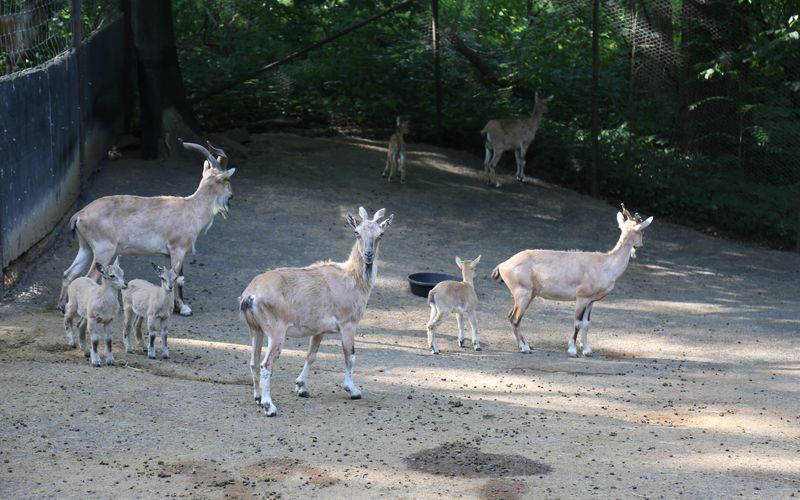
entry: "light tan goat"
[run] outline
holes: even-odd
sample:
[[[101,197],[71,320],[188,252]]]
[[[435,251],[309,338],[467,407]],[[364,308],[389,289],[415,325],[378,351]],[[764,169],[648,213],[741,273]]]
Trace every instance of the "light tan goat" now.
[[[525,167],[527,150],[534,139],[544,114],[549,111],[548,103],[553,100],[553,95],[543,99],[537,91],[535,95],[534,110],[532,116],[528,118],[496,119],[490,120],[484,127],[481,132],[486,150],[485,154],[484,167],[487,178],[487,183],[496,187],[501,187],[501,183],[497,180],[496,167],[503,153],[511,149],[515,152],[516,166],[515,179],[521,182],[529,182],[524,172]]]
[[[151,263],[160,279],[160,287],[145,280],[135,279],[130,281],[126,290],[122,291],[122,297],[124,317],[123,338],[127,352],[132,353],[133,349],[130,339],[131,330],[135,327],[137,340],[150,359],[156,359],[155,339],[157,334],[161,334],[161,343],[162,359],[170,359],[167,337],[167,331],[174,302],[174,297],[177,286],[183,285],[184,277],[178,275],[174,270]],[[149,337],[149,345],[145,347],[142,331],[142,326],[145,320]]]
[[[105,360],[107,365],[114,365],[114,359],[112,353],[112,332],[110,324],[114,319],[119,308],[118,296],[120,290],[124,290],[127,286],[124,279],[124,275],[117,258],[113,263],[107,266],[96,263],[96,269],[101,279],[101,283],[97,284],[94,280],[87,277],[81,277],[74,280],[67,288],[67,300],[64,317],[64,327],[66,331],[70,348],[77,346],[73,326],[73,321],[76,315],[80,317],[78,324],[80,347],[86,357],[91,357],[91,364],[96,367],[101,366],[98,348],[100,333],[104,333],[105,347]],[[87,328],[91,337],[91,353],[85,342]]]
[[[405,151],[405,147],[404,134],[409,133],[409,123],[406,121],[401,121],[401,117],[397,116],[396,121],[396,131],[390,138],[388,148],[386,164],[382,176],[390,182],[396,171],[399,170],[400,176],[400,183],[404,184],[406,180]]]
[[[304,367],[296,380],[295,391],[299,397],[309,397],[307,378],[310,367],[315,360],[323,335],[327,333],[341,335],[345,361],[344,389],[353,400],[361,397],[361,390],[352,382],[355,359],[354,339],[357,327],[365,311],[370,294],[376,280],[379,245],[385,230],[393,221],[393,214],[379,223],[386,210],[380,208],[371,219],[362,206],[359,211],[361,221],[348,212],[346,219],[356,238],[348,260],[342,263],[320,262],[304,268],[281,268],[268,271],[255,277],[240,296],[240,313],[248,327],[252,344],[250,364],[253,381],[253,398],[261,404],[267,416],[275,416],[277,410],[271,399],[270,378],[286,337],[296,338],[311,337]],[[258,365],[265,333],[267,337],[267,353]]]
[[[199,144],[183,143],[186,149],[199,152],[206,157],[201,181],[195,193],[186,197],[170,196],[145,197],[125,195],[108,196],[97,199],[76,213],[69,221],[69,226],[79,241],[79,250],[71,266],[65,271],[58,308],[63,309],[66,290],[70,283],[89,268],[89,277],[96,277],[93,263],[90,267],[90,262],[106,265],[118,255],[164,255],[169,257],[171,266],[179,275],[183,275],[183,263],[186,255],[195,250],[195,243],[200,234],[210,228],[217,212],[227,219],[229,212],[229,201],[233,195],[229,179],[236,169],[226,169],[228,160],[223,150],[209,146],[217,157]],[[183,288],[180,284],[175,299],[175,310],[185,316],[191,315],[191,309],[183,300]]]
[[[602,299],[612,291],[616,281],[625,270],[631,257],[635,257],[636,248],[643,246],[644,230],[653,222],[653,216],[643,221],[638,214],[632,216],[622,205],[622,211],[616,215],[621,234],[616,246],[607,253],[592,252],[540,250],[524,250],[497,266],[492,272],[493,279],[501,278],[514,298],[514,306],[508,316],[521,352],[530,353],[531,349],[520,333],[519,328],[523,316],[534,297],[539,296],[545,299],[561,301],[575,301],[575,311],[574,332],[569,339],[568,354],[573,357],[577,356],[576,341],[578,332],[582,331],[581,341],[583,354],[589,357],[592,353],[587,338],[591,314],[594,303]]]
[[[431,309],[430,319],[427,325],[428,344],[433,354],[439,354],[440,350],[436,341],[436,329],[439,325],[451,312],[455,312],[459,332],[458,341],[459,347],[463,347],[464,337],[464,329],[463,316],[467,315],[472,335],[472,343],[475,351],[480,351],[481,347],[478,338],[476,313],[477,303],[477,297],[474,287],[474,279],[475,271],[482,256],[478,256],[475,260],[463,260],[458,257],[454,260],[462,272],[462,282],[450,280],[443,281],[437,284],[428,294],[428,303]]]

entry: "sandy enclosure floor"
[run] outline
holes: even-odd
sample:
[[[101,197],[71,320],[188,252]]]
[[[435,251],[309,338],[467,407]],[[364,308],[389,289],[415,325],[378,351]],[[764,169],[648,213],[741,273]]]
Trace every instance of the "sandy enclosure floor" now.
[[[78,245],[66,235],[28,270],[11,303],[0,306],[0,497],[243,498],[410,498],[725,497],[736,495],[772,498],[800,496],[800,300],[798,293],[800,255],[770,251],[715,238],[657,219],[647,232],[645,244],[610,296],[595,307],[590,335],[594,358],[568,359],[565,346],[572,329],[573,304],[535,300],[522,323],[534,353],[518,353],[506,315],[513,301],[504,286],[488,278],[496,264],[525,248],[609,250],[618,238],[614,207],[547,183],[513,184],[506,170],[503,190],[485,188],[479,173],[481,159],[471,154],[410,144],[408,185],[381,180],[385,144],[356,139],[316,139],[266,133],[254,136],[247,161],[236,161],[231,219],[218,218],[188,261],[186,293],[195,315],[171,319],[171,361],[149,360],[140,352],[126,355],[118,332],[114,344],[117,366],[94,369],[77,350],[68,349],[56,303],[61,275],[74,257]],[[251,400],[247,330],[237,315],[236,298],[255,274],[272,267],[305,265],[321,259],[345,260],[353,240],[342,216],[361,205],[396,215],[382,243],[377,283],[358,334],[356,377],[364,398],[352,402],[341,388],[344,364],[339,339],[326,338],[309,379],[311,399],[300,399],[291,392],[306,351],[306,341],[288,340],[271,381],[278,417],[266,418]],[[429,354],[423,329],[429,313],[424,299],[410,295],[405,277],[413,271],[458,272],[452,258],[483,255],[476,282],[482,353],[457,347],[455,319],[447,320],[440,333],[441,356]],[[125,159],[109,163],[92,183],[91,198],[109,194],[191,194],[200,178],[201,162],[147,162]],[[147,258],[122,257],[126,278],[155,279]]]

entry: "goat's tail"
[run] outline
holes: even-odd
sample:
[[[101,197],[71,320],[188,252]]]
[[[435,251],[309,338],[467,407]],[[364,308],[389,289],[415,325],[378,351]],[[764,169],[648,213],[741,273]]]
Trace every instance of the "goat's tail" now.
[[[436,294],[431,290],[428,295],[427,303],[430,305],[434,305],[435,303],[435,296]]]
[[[254,303],[255,305],[256,296],[252,294],[245,296],[239,296],[239,303],[240,317],[249,324],[253,321]]]
[[[77,226],[80,219],[77,213],[71,217],[69,221],[68,226],[72,234],[73,238],[76,237],[77,230]]]
[[[500,274],[500,265],[497,265],[492,271],[491,275],[492,279],[497,280],[498,280],[502,283],[503,282],[502,278]]]

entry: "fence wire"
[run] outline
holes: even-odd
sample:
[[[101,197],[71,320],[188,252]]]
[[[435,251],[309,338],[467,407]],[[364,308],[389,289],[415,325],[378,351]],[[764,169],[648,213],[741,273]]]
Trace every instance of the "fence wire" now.
[[[0,75],[9,74],[25,69],[34,67],[49,61],[68,50],[72,47],[71,12],[72,4],[70,0],[0,0]],[[112,0],[83,0],[81,4],[81,32],[83,41],[121,15],[120,2]]]

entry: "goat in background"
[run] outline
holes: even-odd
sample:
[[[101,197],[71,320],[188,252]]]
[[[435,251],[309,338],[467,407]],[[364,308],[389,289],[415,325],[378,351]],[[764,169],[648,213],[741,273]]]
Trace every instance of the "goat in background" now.
[[[500,188],[502,184],[497,180],[496,167],[503,153],[508,150],[514,150],[516,162],[515,179],[524,183],[529,181],[524,173],[525,165],[525,159],[528,149],[535,137],[543,116],[549,111],[548,105],[554,96],[543,98],[536,91],[534,110],[532,116],[528,118],[496,119],[490,120],[484,127],[481,132],[486,150],[484,164],[484,168],[487,178],[487,184]]]
[[[404,185],[406,178],[405,153],[405,147],[404,134],[409,133],[409,125],[408,121],[401,121],[400,116],[396,116],[396,131],[390,138],[388,149],[386,162],[382,177],[386,178],[390,183],[395,173],[399,168],[400,176],[400,183]]]

